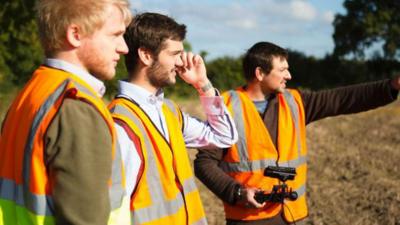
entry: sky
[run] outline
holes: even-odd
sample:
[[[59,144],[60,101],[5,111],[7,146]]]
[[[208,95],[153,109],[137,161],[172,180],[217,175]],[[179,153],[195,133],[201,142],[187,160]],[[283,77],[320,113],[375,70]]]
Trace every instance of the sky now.
[[[334,45],[332,36],[334,29],[332,24],[335,13],[346,14],[343,5],[343,0],[205,0],[201,1],[187,0],[130,0],[133,13],[154,12],[165,14],[175,19],[179,23],[187,25],[187,34],[186,39],[191,45],[195,54],[201,51],[208,51],[207,60],[225,56],[237,57],[242,54],[255,43],[261,41],[269,41],[289,49],[302,52],[308,56],[314,56],[320,58],[333,51]]]

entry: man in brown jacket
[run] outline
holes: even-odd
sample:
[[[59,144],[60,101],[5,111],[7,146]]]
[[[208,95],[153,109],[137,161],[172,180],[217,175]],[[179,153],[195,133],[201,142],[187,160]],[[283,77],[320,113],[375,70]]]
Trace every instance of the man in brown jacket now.
[[[307,216],[308,212],[305,198],[306,194],[305,186],[307,165],[306,160],[307,154],[305,140],[305,126],[312,122],[326,117],[360,112],[379,107],[394,101],[397,97],[400,87],[400,76],[394,79],[362,84],[315,92],[286,89],[286,82],[291,79],[287,60],[288,54],[286,50],[274,44],[266,42],[260,42],[251,47],[246,54],[243,61],[244,74],[247,81],[246,85],[237,89],[224,93],[225,101],[234,118],[239,135],[239,142],[232,147],[223,151],[199,151],[195,163],[195,172],[197,177],[215,194],[224,201],[225,214],[228,225],[289,224],[301,224]],[[297,173],[293,177],[282,175],[279,180],[276,169]],[[264,176],[264,170],[269,167],[269,176]]]
[[[129,221],[129,205],[123,205],[124,189],[121,179],[119,153],[115,150],[116,136],[111,115],[101,98],[105,91],[104,81],[112,79],[116,72],[116,66],[120,56],[129,52],[123,37],[124,32],[132,17],[128,0],[87,0],[83,1],[69,0],[38,0],[36,5],[38,28],[42,45],[46,58],[41,66],[34,71],[30,79],[13,101],[1,126],[0,141],[0,224],[58,224],[89,225],[122,224],[116,215],[128,215],[122,218]]]

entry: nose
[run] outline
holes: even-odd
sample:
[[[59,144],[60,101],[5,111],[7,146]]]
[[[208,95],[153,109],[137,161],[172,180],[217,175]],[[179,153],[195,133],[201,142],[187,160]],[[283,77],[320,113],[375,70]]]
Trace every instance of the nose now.
[[[291,80],[292,78],[290,71],[288,70],[286,75],[285,78],[287,80]]]
[[[183,57],[182,54],[179,54],[176,58],[175,62],[175,66],[180,67],[182,67],[184,64],[182,58]]]
[[[128,47],[123,37],[122,36],[118,39],[120,39],[117,46],[117,52],[120,54],[127,54],[129,51]]]

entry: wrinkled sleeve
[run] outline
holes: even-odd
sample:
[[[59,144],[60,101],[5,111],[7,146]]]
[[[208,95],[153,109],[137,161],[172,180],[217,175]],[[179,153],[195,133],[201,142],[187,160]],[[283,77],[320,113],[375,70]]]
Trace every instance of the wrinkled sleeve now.
[[[192,148],[212,149],[219,148],[227,148],[236,143],[238,136],[236,128],[232,118],[227,109],[223,101],[222,97],[218,96],[212,97],[200,97],[201,103],[208,119],[205,122],[183,113],[184,125],[183,133],[185,142],[187,147]]]
[[[390,85],[390,80],[384,80],[380,81],[358,84],[315,92],[309,92],[305,91],[301,93],[304,105],[307,125],[309,123],[326,117],[344,114],[348,114],[361,112],[377,108],[378,107],[383,106],[392,102],[397,98],[399,91],[393,90]]]
[[[92,225],[98,225],[107,224],[110,208],[108,182],[111,175],[112,153],[112,138],[106,122],[96,109],[92,106],[86,103],[79,101],[70,99],[66,99],[49,127],[45,137],[46,150],[45,158],[49,175],[53,184],[53,202],[54,204],[56,224]]]

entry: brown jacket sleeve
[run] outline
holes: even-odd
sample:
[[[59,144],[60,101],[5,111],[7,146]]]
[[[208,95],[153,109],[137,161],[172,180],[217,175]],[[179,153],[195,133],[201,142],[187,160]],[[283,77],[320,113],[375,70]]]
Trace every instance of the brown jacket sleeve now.
[[[347,114],[356,113],[374,109],[392,102],[397,98],[398,93],[399,92],[391,88],[390,80],[384,80],[380,81],[353,85],[326,90],[315,92],[301,92],[305,110],[306,120],[306,124],[326,117]]]
[[[199,149],[199,151],[194,162],[194,172],[198,179],[218,197],[225,202],[232,204],[234,204],[235,200],[234,193],[236,186],[241,185],[229,176],[223,171],[219,167],[219,163],[222,159],[223,155],[223,151],[218,149],[214,150],[203,150]]]
[[[88,104],[80,101],[70,99],[66,99],[60,109],[47,131],[45,142],[46,143],[45,158],[49,175],[54,185],[53,192],[53,199],[54,203],[56,224],[92,225],[100,225],[107,224],[110,208],[108,185],[108,181],[111,175],[111,167],[112,161],[111,157],[112,141],[110,133],[106,123],[102,116],[97,112],[95,108]]]

